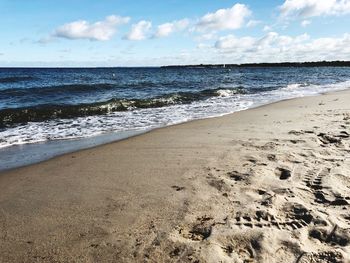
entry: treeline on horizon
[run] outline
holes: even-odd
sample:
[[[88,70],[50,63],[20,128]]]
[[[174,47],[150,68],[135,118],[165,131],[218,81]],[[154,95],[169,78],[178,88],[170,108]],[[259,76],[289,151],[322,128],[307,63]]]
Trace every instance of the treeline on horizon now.
[[[233,64],[209,64],[189,65],[175,65],[163,66],[160,68],[228,68],[251,67],[350,67],[350,61],[320,61],[316,62],[291,62],[269,63],[255,63]]]

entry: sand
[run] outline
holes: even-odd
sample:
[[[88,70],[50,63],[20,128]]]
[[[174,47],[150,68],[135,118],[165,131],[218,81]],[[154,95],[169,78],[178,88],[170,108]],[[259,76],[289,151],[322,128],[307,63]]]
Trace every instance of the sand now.
[[[207,119],[155,130],[149,133],[122,141],[66,155],[39,164],[0,173],[0,262],[282,262],[350,262],[350,90],[325,95],[284,101],[218,118]]]

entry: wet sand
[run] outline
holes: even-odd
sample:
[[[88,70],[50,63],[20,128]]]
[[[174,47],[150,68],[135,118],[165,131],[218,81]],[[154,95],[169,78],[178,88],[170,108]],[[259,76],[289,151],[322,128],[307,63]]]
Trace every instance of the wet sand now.
[[[0,262],[349,262],[350,248],[350,90],[325,95],[284,101],[218,118],[207,119],[155,130],[149,133],[118,142],[61,156],[42,163],[0,173]]]

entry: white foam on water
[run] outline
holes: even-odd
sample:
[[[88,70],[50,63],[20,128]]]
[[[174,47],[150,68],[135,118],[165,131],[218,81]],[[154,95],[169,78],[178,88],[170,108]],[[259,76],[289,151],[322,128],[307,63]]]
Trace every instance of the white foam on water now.
[[[215,92],[221,97],[229,97],[237,93],[235,90],[225,89],[220,89]]]
[[[300,83],[291,84],[276,90],[269,91],[252,94],[236,94],[231,90],[222,89],[217,91],[219,96],[210,98],[206,100],[194,102],[190,104],[182,104],[159,108],[140,109],[123,112],[115,112],[103,115],[84,117],[73,119],[54,120],[42,122],[32,122],[25,125],[6,129],[0,132],[0,148],[8,147],[13,145],[17,145],[42,142],[54,140],[61,140],[85,138],[108,133],[115,133],[129,131],[141,131],[186,122],[191,120],[215,117],[270,103],[286,99],[314,95],[321,93],[346,89],[350,87],[350,81],[340,82],[341,83],[322,85],[308,85]]]

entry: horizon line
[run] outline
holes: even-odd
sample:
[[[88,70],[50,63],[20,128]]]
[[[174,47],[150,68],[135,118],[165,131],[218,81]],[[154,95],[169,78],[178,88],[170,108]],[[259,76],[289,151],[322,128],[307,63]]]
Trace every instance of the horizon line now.
[[[208,63],[204,64],[205,63],[195,64],[172,64],[157,66],[0,66],[0,69],[61,69],[59,68],[66,69],[73,69],[77,68],[84,69],[92,69],[115,68],[159,68],[182,67],[219,67],[228,66],[232,67],[267,66],[292,65],[315,64],[334,64],[338,63],[345,64],[344,66],[350,66],[350,60],[322,60],[318,61],[288,62],[289,61],[281,62],[260,62],[238,63],[216,63],[212,64]]]

